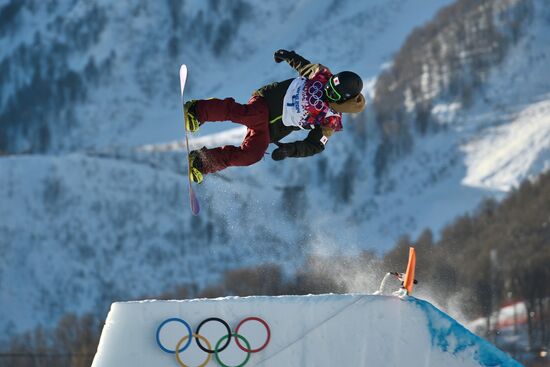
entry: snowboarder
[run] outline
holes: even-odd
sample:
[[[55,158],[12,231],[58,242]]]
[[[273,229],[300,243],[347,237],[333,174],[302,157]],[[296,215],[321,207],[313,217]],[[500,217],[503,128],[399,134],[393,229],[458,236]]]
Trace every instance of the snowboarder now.
[[[363,84],[361,78],[350,70],[334,74],[322,64],[314,64],[294,52],[281,49],[275,52],[274,57],[276,63],[285,61],[299,73],[300,77],[270,84],[255,91],[247,104],[237,104],[233,98],[201,100],[192,100],[185,103],[184,109],[186,129],[190,132],[196,132],[202,124],[208,121],[232,121],[247,126],[247,133],[240,147],[229,146],[191,151],[189,155],[190,177],[195,183],[201,183],[205,174],[216,172],[230,166],[247,166],[258,162],[264,155],[271,142],[278,146],[271,154],[272,159],[279,161],[289,157],[306,157],[322,152],[329,138],[334,132],[342,130],[342,113],[357,113],[363,111],[366,101],[361,93]],[[307,137],[302,141],[287,143],[279,141],[292,132],[301,129],[310,130]]]

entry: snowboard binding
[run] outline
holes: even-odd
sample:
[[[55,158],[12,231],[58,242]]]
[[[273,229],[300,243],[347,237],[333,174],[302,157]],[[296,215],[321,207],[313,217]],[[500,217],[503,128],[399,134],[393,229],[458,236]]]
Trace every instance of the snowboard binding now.
[[[185,126],[186,130],[193,133],[198,131],[200,126],[200,123],[197,118],[196,115],[195,109],[197,101],[195,100],[191,100],[187,102],[186,102],[184,106]]]

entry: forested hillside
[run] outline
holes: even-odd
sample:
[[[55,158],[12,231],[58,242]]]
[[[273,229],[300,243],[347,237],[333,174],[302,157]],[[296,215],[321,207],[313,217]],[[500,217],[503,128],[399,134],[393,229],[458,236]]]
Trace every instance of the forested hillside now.
[[[437,104],[446,102],[458,104],[460,109],[468,109],[480,95],[494,67],[500,65],[506,57],[511,47],[517,44],[533,20],[535,6],[532,0],[506,0],[502,1],[484,0],[461,0],[440,11],[431,22],[414,30],[396,55],[391,66],[380,75],[375,86],[374,108],[376,115],[376,122],[383,134],[383,140],[376,153],[375,165],[377,174],[381,174],[387,168],[388,162],[411,151],[414,144],[414,135],[435,132],[446,127],[434,108]]]

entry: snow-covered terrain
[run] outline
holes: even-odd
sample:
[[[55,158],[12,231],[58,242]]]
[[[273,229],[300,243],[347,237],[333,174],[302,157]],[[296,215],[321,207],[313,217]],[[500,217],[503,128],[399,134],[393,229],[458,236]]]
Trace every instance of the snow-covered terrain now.
[[[389,248],[403,232],[416,237],[426,226],[436,232],[458,215],[473,209],[484,197],[502,197],[508,189],[548,168],[550,76],[547,71],[550,6],[539,0],[532,24],[482,87],[472,108],[464,108],[455,101],[440,100],[433,110],[443,127],[440,132],[415,137],[413,151],[391,166],[384,178],[374,176],[374,153],[380,137],[372,109],[344,121],[344,131],[334,136],[320,156],[274,163],[269,157],[250,168],[232,168],[207,178],[197,191],[203,207],[201,217],[192,217],[188,208],[182,139],[183,131],[177,72],[181,62],[189,65],[188,97],[233,96],[243,103],[254,89],[262,84],[296,75],[286,64],[274,64],[271,53],[278,48],[294,49],[314,61],[320,61],[335,70],[353,69],[365,78],[367,99],[372,100],[374,81],[413,28],[421,25],[452,0],[430,1],[379,0],[366,2],[288,1],[271,2],[237,1],[246,13],[233,31],[235,37],[217,57],[215,47],[230,2],[187,1],[182,9],[173,10],[164,2],[99,1],[93,2],[62,2],[50,8],[38,0],[32,10],[22,9],[0,36],[0,58],[12,66],[2,79],[0,108],[32,79],[23,70],[33,68],[13,56],[18,47],[31,45],[35,33],[40,34],[43,50],[61,76],[70,71],[85,77],[88,60],[94,59],[100,76],[82,81],[85,97],[59,101],[60,113],[46,109],[34,111],[50,126],[50,146],[45,155],[13,155],[0,158],[0,307],[5,312],[0,320],[0,331],[6,337],[41,324],[50,325],[66,312],[103,312],[111,301],[158,294],[180,283],[209,284],[227,269],[267,262],[282,264],[291,273],[308,253],[350,252],[366,248],[382,251]],[[98,11],[102,32],[94,32],[79,46],[55,55],[49,41],[66,39],[72,46],[69,25],[92,17]],[[245,130],[226,130],[231,124],[206,124],[192,144],[212,146],[238,142]],[[33,145],[22,133],[12,151],[32,150]],[[60,14],[67,15],[61,29],[52,26]],[[18,110],[28,108],[24,94],[20,95]],[[19,31],[22,26],[36,27],[27,33]]]
[[[488,129],[477,139],[470,141],[465,146],[467,172],[461,183],[470,186],[476,186],[507,191],[519,185],[524,179],[536,177],[539,173],[550,169],[550,95],[542,101],[533,103],[519,112],[508,124]]]
[[[112,304],[92,367],[105,367],[122,365],[145,366],[161,365],[177,367],[176,354],[168,351],[181,350],[177,355],[184,365],[221,366],[213,355],[207,364],[209,355],[200,349],[193,339],[186,348],[189,338],[181,340],[190,333],[183,322],[187,322],[192,330],[210,342],[211,348],[207,348],[205,339],[201,339],[203,348],[214,350],[216,345],[221,349],[226,343],[222,339],[228,332],[219,320],[207,321],[197,333],[198,324],[210,317],[216,317],[226,321],[233,332],[239,332],[241,344],[247,339],[249,346],[244,349],[259,351],[249,354],[239,349],[234,338],[218,356],[224,365],[239,366],[249,355],[248,366],[383,366],[440,367],[492,366],[509,367],[520,365],[492,345],[468,331],[454,320],[427,302],[410,297],[403,300],[396,297],[356,294],[350,295],[295,296],[206,299],[183,301],[148,301]],[[245,321],[240,328],[239,323],[249,317],[257,317],[266,322],[267,327],[257,320]]]

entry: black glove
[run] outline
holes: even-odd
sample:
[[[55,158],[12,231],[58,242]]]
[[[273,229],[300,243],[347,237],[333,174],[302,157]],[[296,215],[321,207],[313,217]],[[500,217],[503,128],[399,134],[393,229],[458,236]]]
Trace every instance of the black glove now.
[[[280,49],[274,53],[274,59],[276,63],[279,63],[287,59],[290,53],[289,51],[282,49]]]
[[[293,147],[289,144],[279,143],[275,143],[278,147],[271,154],[272,159],[276,161],[279,161],[291,156],[291,155],[293,151]]]

